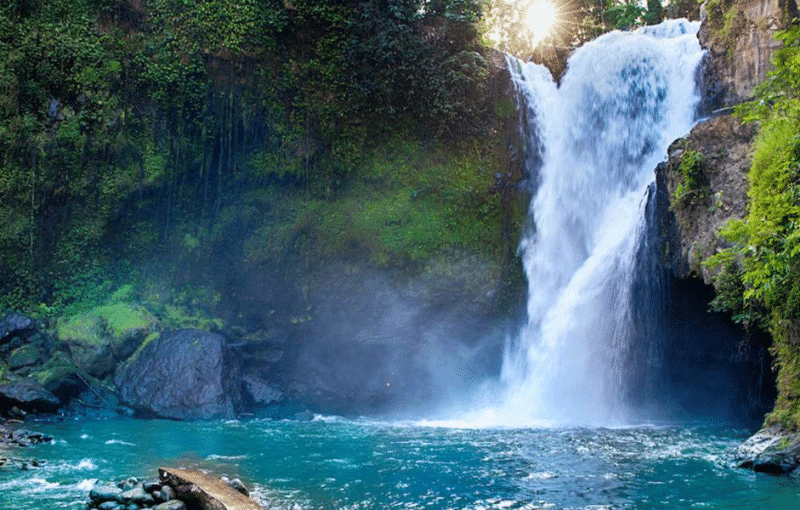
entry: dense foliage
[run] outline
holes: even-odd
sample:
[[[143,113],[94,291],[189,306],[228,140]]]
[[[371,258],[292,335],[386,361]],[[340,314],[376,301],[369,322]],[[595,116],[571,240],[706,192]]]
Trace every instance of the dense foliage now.
[[[757,325],[768,329],[774,336],[773,348],[778,369],[778,400],[774,411],[767,421],[795,429],[800,427],[800,25],[796,22],[777,36],[784,44],[776,53],[773,71],[757,91],[755,100],[741,108],[740,112],[746,120],[760,122],[750,173],[749,204],[748,214],[743,220],[730,222],[722,233],[733,245],[714,256],[706,263],[716,270],[716,285],[720,293],[714,304],[717,308],[733,311],[736,319],[748,325]]]
[[[485,90],[487,65],[476,28],[481,6],[478,0],[205,1],[155,0],[14,0],[0,4],[0,216],[0,306],[50,311],[97,300],[144,269],[142,261],[152,261],[162,277],[179,287],[192,279],[190,269],[217,262],[214,254],[260,262],[310,246],[341,257],[358,249],[376,264],[404,264],[441,250],[465,248],[496,253],[498,202],[489,191],[495,178],[490,160],[496,141],[485,136],[497,121]],[[380,148],[391,140],[392,154]],[[341,237],[342,228],[355,232]]]

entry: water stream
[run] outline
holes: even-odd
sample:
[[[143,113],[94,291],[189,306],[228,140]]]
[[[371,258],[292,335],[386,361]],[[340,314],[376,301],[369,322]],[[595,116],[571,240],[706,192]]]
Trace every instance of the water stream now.
[[[505,425],[563,423],[601,425],[628,423],[631,413],[626,404],[626,367],[633,342],[643,342],[633,328],[636,309],[651,306],[634,299],[632,292],[638,255],[644,238],[648,188],[654,184],[656,165],[665,158],[669,143],[689,132],[695,122],[698,100],[696,75],[703,53],[696,36],[700,23],[673,20],[632,33],[608,33],[576,50],[558,87],[545,67],[508,58],[516,89],[525,104],[529,160],[540,163],[530,170],[535,191],[529,210],[530,233],[522,240],[520,249],[528,282],[527,320],[518,337],[507,347],[503,369],[503,403],[483,418]]]

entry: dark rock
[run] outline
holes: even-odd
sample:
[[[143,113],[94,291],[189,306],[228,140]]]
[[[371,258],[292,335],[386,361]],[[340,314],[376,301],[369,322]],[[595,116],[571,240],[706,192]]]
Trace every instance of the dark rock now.
[[[124,508],[120,503],[113,501],[105,501],[101,503],[96,507],[100,510],[116,510]]]
[[[52,442],[52,436],[47,435],[36,432],[32,432],[25,429],[18,429],[8,434],[11,443],[21,446],[27,446],[44,443]]]
[[[42,365],[38,366],[31,372],[30,377],[35,378],[47,390],[63,401],[67,401],[79,395],[81,391],[86,389],[86,384],[79,374],[79,370],[72,361],[67,353],[61,351],[57,351],[50,356]]]
[[[36,380],[29,378],[12,377],[7,380],[0,383],[0,410],[7,409],[17,406],[24,410],[40,412],[54,412],[58,407],[60,403],[59,399],[46,389]]]
[[[220,335],[187,328],[150,341],[120,368],[115,378],[123,402],[143,414],[173,419],[194,419],[231,418],[235,417],[234,406],[240,400],[238,372],[235,364],[228,359],[225,339]]]
[[[142,486],[146,492],[152,492],[161,490],[162,486],[160,482],[153,480],[147,480],[142,483]]]
[[[793,472],[800,464],[800,434],[785,431],[777,426],[761,430],[738,447],[734,455],[734,461],[738,467],[752,469],[757,472],[776,474],[783,474]]]
[[[26,335],[35,330],[35,322],[31,319],[23,315],[13,312],[5,315],[5,316],[0,322],[0,342],[1,342],[15,335]]]

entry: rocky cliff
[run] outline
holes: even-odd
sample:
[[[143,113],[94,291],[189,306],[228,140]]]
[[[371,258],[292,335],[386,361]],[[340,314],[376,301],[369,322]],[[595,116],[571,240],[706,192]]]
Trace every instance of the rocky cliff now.
[[[708,50],[706,64],[700,78],[704,97],[700,113],[705,119],[696,126],[688,136],[675,142],[670,149],[668,163],[658,169],[670,203],[668,224],[673,225],[665,253],[674,274],[682,278],[700,278],[707,284],[716,284],[714,270],[703,264],[713,255],[732,245],[719,232],[728,220],[745,218],[748,211],[748,177],[758,125],[744,122],[732,113],[735,105],[751,98],[757,86],[767,77],[775,50],[781,46],[773,36],[797,16],[796,0],[718,0],[705,2],[700,13],[703,21],[699,37],[704,48]],[[749,458],[737,458],[736,463],[744,467],[759,466],[758,471],[783,472],[794,470],[797,463],[785,463],[786,452],[774,446],[774,440],[767,452],[764,448],[744,448],[738,453],[749,452]],[[785,437],[787,445],[796,444],[796,435],[772,428],[762,434]],[[748,334],[751,343],[759,335]],[[748,444],[767,444],[752,439]]]
[[[711,284],[711,274],[701,263],[726,243],[718,235],[719,229],[730,219],[744,217],[747,201],[747,177],[756,125],[744,123],[732,113],[732,107],[750,98],[756,86],[763,81],[771,67],[771,59],[778,44],[773,35],[798,13],[795,0],[717,0],[704,3],[701,9],[702,26],[698,36],[703,47],[708,51],[704,68],[700,77],[703,94],[700,114],[706,119],[697,125],[687,137],[676,142],[670,149],[666,183],[677,228],[678,246],[670,246],[670,261],[675,272],[679,277],[700,276],[706,284]]]

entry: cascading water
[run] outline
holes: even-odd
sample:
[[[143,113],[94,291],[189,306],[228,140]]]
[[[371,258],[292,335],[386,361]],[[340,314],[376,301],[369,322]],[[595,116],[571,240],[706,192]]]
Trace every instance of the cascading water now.
[[[634,302],[632,292],[636,255],[643,240],[648,187],[655,181],[654,168],[664,159],[669,143],[689,132],[697,117],[696,71],[704,55],[696,36],[700,23],[674,20],[628,33],[611,32],[578,49],[571,58],[560,86],[556,85],[545,67],[509,58],[509,65],[518,93],[526,103],[528,150],[541,167],[531,169],[535,190],[529,212],[530,233],[521,241],[521,252],[528,283],[527,322],[516,339],[507,346],[502,373],[503,397],[484,419],[507,425],[540,423],[622,424],[630,418],[625,405],[625,361],[635,336],[632,326],[635,308],[646,304]]]

